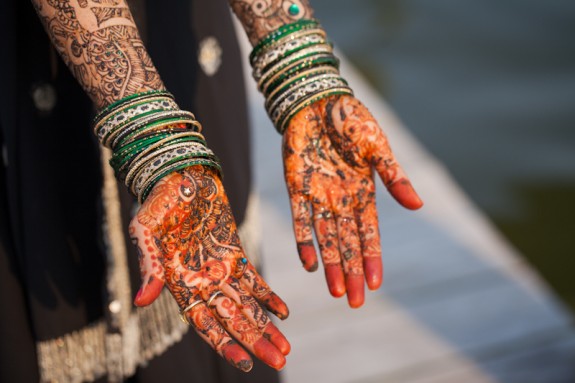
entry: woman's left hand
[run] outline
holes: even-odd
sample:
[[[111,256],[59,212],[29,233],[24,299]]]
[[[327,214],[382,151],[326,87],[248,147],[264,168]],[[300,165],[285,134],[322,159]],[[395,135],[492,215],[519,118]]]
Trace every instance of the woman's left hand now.
[[[292,119],[284,134],[283,145],[284,172],[290,198],[297,246],[300,258],[306,271],[316,271],[318,263],[312,235],[312,226],[315,232],[324,266],[328,287],[333,296],[340,297],[347,293],[349,305],[355,308],[364,304],[364,278],[370,290],[375,290],[381,285],[383,272],[373,176],[373,168],[377,171],[391,195],[403,206],[409,209],[419,209],[423,204],[391,151],[386,137],[369,111],[356,98],[349,96],[331,96],[303,109]]]

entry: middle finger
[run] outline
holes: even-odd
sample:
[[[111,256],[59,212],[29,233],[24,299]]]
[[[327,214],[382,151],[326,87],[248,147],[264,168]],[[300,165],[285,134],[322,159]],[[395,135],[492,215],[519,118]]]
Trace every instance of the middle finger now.
[[[365,293],[364,290],[364,273],[361,248],[357,224],[352,209],[345,208],[338,215],[336,219],[338,240],[345,276],[348,302],[350,307],[357,308],[363,305]]]
[[[215,291],[210,297],[207,302],[208,307],[214,315],[228,332],[244,346],[261,360],[269,366],[278,370],[282,368],[286,362],[284,355],[269,341],[263,337],[262,333],[258,329],[242,312],[233,300],[221,291]]]
[[[313,216],[314,228],[322,259],[325,275],[330,293],[335,297],[340,297],[344,295],[346,291],[344,274],[342,269],[342,265],[340,253],[338,245],[337,230],[337,226],[333,215],[329,209],[316,201],[313,204]]]

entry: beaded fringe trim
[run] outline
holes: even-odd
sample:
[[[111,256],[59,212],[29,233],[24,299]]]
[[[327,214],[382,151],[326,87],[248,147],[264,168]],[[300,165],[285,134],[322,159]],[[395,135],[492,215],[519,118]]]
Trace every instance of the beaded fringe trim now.
[[[138,366],[145,366],[149,360],[161,354],[169,347],[180,340],[190,328],[180,320],[178,307],[168,290],[164,290],[158,299],[149,307],[132,310],[131,295],[127,265],[125,244],[119,210],[120,206],[116,183],[112,170],[108,163],[110,156],[109,150],[103,148],[101,159],[104,176],[103,199],[105,214],[106,244],[108,255],[107,285],[110,298],[109,307],[111,312],[111,321],[101,320],[82,329],[51,340],[37,342],[38,359],[41,382],[76,383],[92,381],[107,375],[109,382],[120,382],[126,377],[133,375]],[[254,265],[258,266],[260,236],[258,196],[252,193],[249,198],[245,218],[238,230],[244,250]],[[116,328],[120,331],[111,332],[110,327]]]
[[[138,309],[130,316],[128,325],[122,334],[109,334],[104,319],[83,329],[52,340],[40,342],[37,345],[41,382],[77,383],[95,380],[107,374],[109,368],[121,368],[125,373],[124,377],[132,375],[135,371],[136,367],[144,365],[155,356],[160,355],[170,346],[180,340],[188,328],[178,317],[178,308],[168,291],[164,291],[155,303],[146,308]],[[123,366],[110,366],[123,362]]]

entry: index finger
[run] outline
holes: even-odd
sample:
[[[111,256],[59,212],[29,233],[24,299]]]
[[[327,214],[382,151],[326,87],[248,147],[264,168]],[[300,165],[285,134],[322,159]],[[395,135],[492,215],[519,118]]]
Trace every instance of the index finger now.
[[[375,149],[371,158],[371,162],[381,178],[388,191],[398,203],[408,209],[413,210],[419,209],[424,204],[413,187],[409,179],[404,171],[397,161],[389,145],[388,139],[383,131],[379,129],[377,135]]]

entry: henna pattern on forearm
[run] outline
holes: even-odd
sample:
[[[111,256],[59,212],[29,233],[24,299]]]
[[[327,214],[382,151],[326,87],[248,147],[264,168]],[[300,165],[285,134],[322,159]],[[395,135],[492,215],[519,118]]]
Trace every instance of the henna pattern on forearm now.
[[[133,93],[149,90],[165,89],[158,73],[144,47],[128,7],[124,0],[41,0],[32,0],[35,7],[55,48],[78,81],[99,108]]]
[[[156,185],[130,225],[130,235],[140,251],[143,286],[136,300],[136,304],[148,304],[150,295],[158,294],[158,286],[165,282],[180,307],[184,308],[197,301],[203,302],[187,313],[198,333],[218,352],[231,363],[241,369],[251,369],[250,359],[242,348],[233,341],[232,336],[246,348],[272,367],[279,368],[285,364],[284,354],[289,353],[289,343],[271,322],[262,306],[266,307],[283,319],[289,314],[284,302],[273,292],[249,262],[241,262],[244,258],[234,219],[220,180],[214,170],[200,166],[194,166],[165,177]],[[243,265],[240,273],[235,272],[239,264]]]
[[[129,9],[120,7],[121,8],[99,7],[92,7],[91,10],[95,16],[97,21],[98,26],[100,26],[107,21],[116,18],[123,18],[133,22],[133,19]]]
[[[229,0],[230,5],[234,12],[241,22],[245,30],[252,45],[254,45],[264,37],[282,25],[292,23],[301,19],[311,19],[313,16],[313,11],[308,0]],[[292,11],[297,9],[297,13]]]

